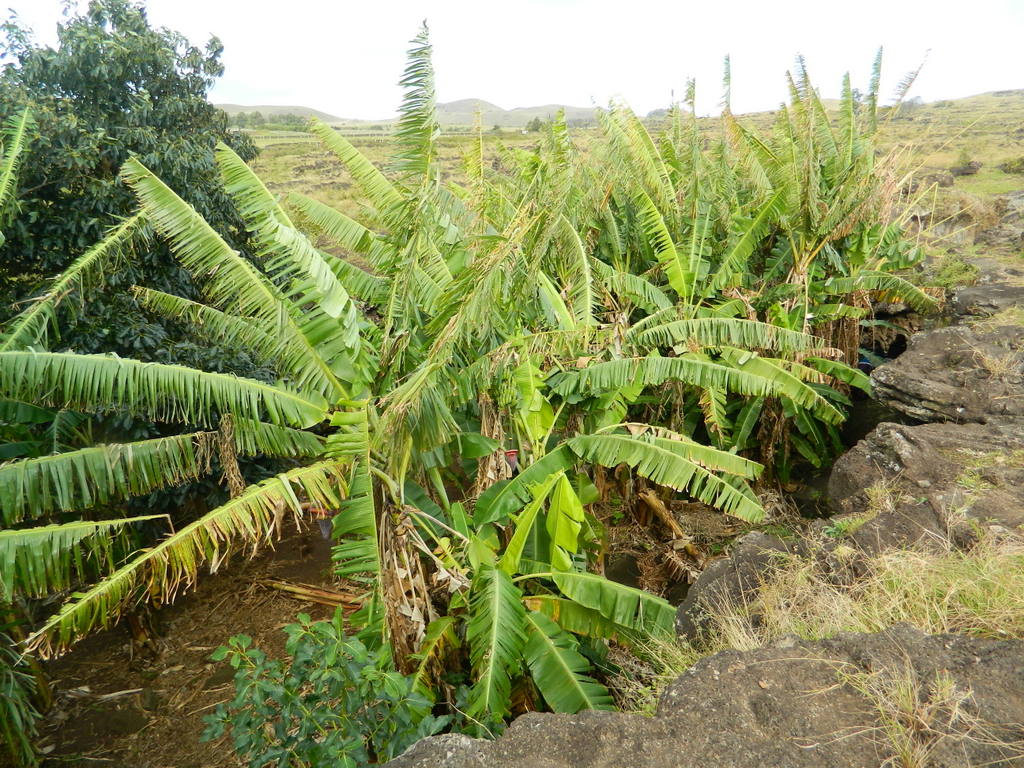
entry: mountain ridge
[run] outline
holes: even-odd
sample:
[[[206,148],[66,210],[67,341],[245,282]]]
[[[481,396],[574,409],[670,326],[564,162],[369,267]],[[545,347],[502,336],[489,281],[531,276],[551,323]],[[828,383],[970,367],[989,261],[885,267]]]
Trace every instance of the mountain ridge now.
[[[483,99],[467,98],[436,104],[439,124],[447,126],[463,126],[473,124],[477,111],[481,114],[482,124],[488,128],[495,125],[505,128],[524,127],[534,119],[546,120],[554,116],[560,109],[564,110],[568,121],[580,120],[593,121],[595,108],[552,104],[505,109]],[[309,107],[299,106],[220,104],[214,104],[231,115],[243,112],[259,111],[267,118],[291,113],[304,117],[315,117],[329,123],[385,124],[394,122],[395,117],[372,120],[339,117]]]
[[[296,105],[244,105],[229,103],[218,103],[213,105],[223,110],[230,116],[243,112],[251,113],[256,110],[266,117],[274,117],[289,114],[293,114],[302,117],[315,117],[326,122],[350,122],[344,119],[313,108]]]
[[[549,104],[506,109],[486,100],[475,98],[467,98],[436,104],[439,123],[444,126],[471,126],[479,109],[483,127],[523,128],[534,119],[547,120],[554,116],[560,109],[564,110],[568,121],[594,121],[595,107],[580,107],[558,104]],[[302,106],[215,104],[232,115],[241,112],[259,111],[269,117],[291,113],[305,117],[315,117],[332,124],[389,124],[395,121],[395,117],[372,120],[338,117],[322,111]],[[1004,98],[1024,98],[1024,89],[985,92],[959,98],[925,102],[922,106],[952,104],[964,107],[983,107],[998,108]],[[828,107],[838,106],[838,99],[823,99]],[[648,116],[655,116],[664,110],[655,110]]]

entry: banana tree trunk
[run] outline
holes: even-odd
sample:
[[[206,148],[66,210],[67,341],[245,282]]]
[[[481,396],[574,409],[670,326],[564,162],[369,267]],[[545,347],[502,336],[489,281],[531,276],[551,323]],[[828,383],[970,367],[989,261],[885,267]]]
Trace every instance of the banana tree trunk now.
[[[413,672],[417,663],[411,655],[419,651],[427,626],[436,616],[427,586],[427,576],[418,550],[412,538],[413,523],[398,506],[380,494],[378,507],[381,511],[378,536],[381,562],[381,590],[384,606],[386,623],[396,669],[405,674]]]

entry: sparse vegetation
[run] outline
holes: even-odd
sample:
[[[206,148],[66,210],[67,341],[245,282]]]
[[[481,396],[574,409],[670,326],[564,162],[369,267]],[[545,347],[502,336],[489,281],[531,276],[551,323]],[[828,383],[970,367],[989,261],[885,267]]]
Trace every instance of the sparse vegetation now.
[[[1024,156],[1015,158],[999,164],[998,168],[1005,173],[1010,174],[1024,174]]]
[[[974,357],[988,373],[990,378],[1002,378],[1020,372],[1024,366],[1024,355],[1019,351],[1008,350],[1000,353],[996,353],[975,349],[973,353]]]
[[[1004,326],[1024,326],[1024,307],[1018,306],[1010,306],[990,316],[975,321],[972,325],[979,330],[996,328]]]
[[[853,515],[847,517],[834,519],[823,530],[826,535],[836,539],[841,539],[851,535],[861,528],[870,518],[870,516],[862,515]]]
[[[933,262],[929,269],[929,283],[946,291],[950,292],[959,287],[973,284],[977,281],[979,274],[977,266],[965,260],[961,254],[947,252]]]

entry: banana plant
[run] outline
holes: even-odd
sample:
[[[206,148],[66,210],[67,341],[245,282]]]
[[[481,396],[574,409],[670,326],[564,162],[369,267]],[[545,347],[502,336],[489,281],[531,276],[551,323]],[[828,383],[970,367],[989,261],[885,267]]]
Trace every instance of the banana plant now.
[[[404,505],[405,479],[420,472],[420,455],[457,436],[459,430],[420,429],[421,412],[410,414],[405,390],[438,370],[418,362],[436,342],[428,323],[445,316],[446,291],[480,303],[468,280],[457,282],[458,266],[473,245],[468,234],[460,243],[455,220],[465,217],[455,199],[433,195],[434,163],[418,164],[417,153],[429,158],[434,137],[428,49],[419,44],[412,60],[397,180],[393,182],[352,151],[343,138],[315,126],[364,188],[389,231],[381,236],[307,200],[298,207],[375,266],[374,273],[315,247],[259,179],[224,146],[217,153],[226,187],[261,247],[258,263],[233,250],[200,216],[137,159],[127,161],[121,176],[139,200],[139,213],[112,229],[106,239],[79,257],[51,288],[5,326],[0,344],[0,391],[5,400],[38,408],[67,409],[82,413],[127,412],[183,432],[127,444],[94,445],[0,465],[6,526],[38,524],[5,538],[5,588],[25,594],[62,589],[85,572],[68,570],[67,556],[87,544],[108,552],[116,533],[142,521],[123,518],[90,525],[87,520],[49,524],[49,520],[103,509],[120,500],[199,478],[222,468],[227,475],[237,456],[258,455],[294,460],[299,466],[249,486],[235,487],[230,501],[116,563],[102,557],[100,582],[77,593],[35,632],[30,645],[44,653],[58,652],[92,629],[107,626],[144,594],[165,603],[193,581],[202,562],[217,568],[232,550],[265,544],[286,513],[301,517],[304,504],[349,512],[340,517],[359,530],[360,515],[381,516]],[[94,276],[114,267],[139,241],[143,224],[150,226],[202,285],[205,302],[199,303],[140,287],[135,296],[147,308],[192,323],[198,333],[246,347],[276,370],[280,379],[270,383],[172,365],[60,350],[56,319]],[[338,441],[320,438],[326,424],[338,428],[333,437],[349,435],[351,418],[365,425],[359,454],[338,450]],[[539,237],[537,218],[521,212],[511,230],[525,237]],[[379,326],[368,321],[360,309],[375,300],[385,312]],[[489,245],[479,260],[513,248],[522,259],[523,243]],[[450,406],[438,398],[439,422],[448,427]],[[452,212],[442,232],[436,212],[445,206]],[[53,562],[37,574],[25,564]],[[382,552],[363,551],[380,565]],[[401,450],[379,459],[398,440]],[[48,547],[52,558],[36,557]]]
[[[656,596],[610,582],[592,571],[601,539],[588,472],[622,465],[660,487],[754,523],[765,514],[753,489],[765,467],[749,457],[770,417],[793,423],[811,458],[843,418],[841,385],[865,385],[807,315],[866,291],[914,295],[891,272],[905,262],[898,232],[872,230],[879,191],[863,158],[852,172],[835,158],[870,155],[863,130],[827,146],[830,174],[808,180],[786,147],[816,161],[823,150],[785,122],[772,145],[724,115],[724,139],[705,149],[694,115],[674,109],[668,135],[657,140],[629,109],[619,104],[599,115],[605,138],[584,152],[561,119],[552,121],[537,150],[504,150],[497,168],[485,162],[482,133],[467,160],[468,185],[452,184],[439,165],[431,49],[425,28],[412,43],[392,161],[378,169],[337,130],[313,120],[309,129],[339,161],[366,199],[359,221],[309,197],[279,198],[226,146],[215,151],[222,178],[258,250],[240,254],[136,157],[120,173],[138,200],[138,213],[116,225],[0,331],[0,401],[23,413],[127,413],[153,421],[158,437],[118,444],[54,441],[52,451],[24,445],[0,470],[0,577],[4,593],[24,597],[75,590],[56,613],[37,627],[27,647],[55,654],[148,597],[164,604],[237,551],[254,552],[272,540],[286,515],[302,524],[310,507],[333,512],[336,573],[365,586],[366,598],[358,617],[365,639],[390,644],[397,669],[415,675],[424,689],[442,691],[443,669],[453,664],[469,670],[468,713],[490,728],[516,710],[513,699],[568,712],[611,704],[586,655],[608,640],[671,629],[673,609]],[[242,348],[275,373],[270,381],[61,348],[60,320],[153,230],[203,290],[198,302],[137,285],[133,296],[147,310],[189,325],[197,338]],[[221,472],[231,494],[227,503],[137,545],[160,520],[119,516],[120,501]],[[240,455],[281,459],[282,472],[246,485],[236,465]],[[830,190],[829,214],[809,222],[811,181]],[[801,88],[799,118],[825,135],[812,91]]]
[[[887,222],[894,192],[900,187],[893,154],[876,159],[873,142],[878,127],[877,94],[881,61],[878,57],[866,99],[858,101],[846,76],[838,116],[827,113],[801,60],[790,80],[791,104],[780,109],[770,133],[764,136],[735,117],[728,108],[729,69],[726,61],[726,92],[719,139],[699,124],[693,110],[693,88],[687,89],[688,112],[673,104],[664,133],[658,138],[623,104],[614,104],[599,117],[607,142],[602,156],[608,188],[600,253],[615,266],[627,264],[675,301],[671,309],[633,301],[622,324],[642,352],[679,356],[710,355],[708,359],[726,364],[739,357],[719,350],[700,323],[713,316],[720,329],[718,345],[732,345],[746,325],[745,347],[761,358],[747,368],[765,373],[777,368],[785,380],[798,379],[829,402],[812,407],[777,392],[750,395],[723,390],[720,386],[700,387],[694,396],[702,416],[695,423],[713,444],[745,451],[756,447],[756,434],[774,437],[759,449],[770,469],[786,476],[791,452],[818,467],[838,450],[837,411],[846,405],[849,386],[867,389],[868,381],[857,373],[859,323],[871,313],[872,300],[902,300],[921,312],[935,307],[935,300],[898,274],[921,257],[903,238],[898,220]],[[771,333],[800,332],[813,343],[772,350]]]
[[[0,246],[5,242],[2,230],[9,222],[16,204],[16,190],[19,167],[30,142],[29,132],[33,124],[30,108],[26,107],[18,114],[12,115],[4,127],[0,141]]]

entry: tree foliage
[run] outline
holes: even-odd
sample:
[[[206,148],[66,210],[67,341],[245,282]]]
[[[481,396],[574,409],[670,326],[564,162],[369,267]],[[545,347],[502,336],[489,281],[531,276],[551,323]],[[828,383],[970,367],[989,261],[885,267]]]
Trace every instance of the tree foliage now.
[[[6,242],[0,249],[0,292],[7,305],[37,293],[43,278],[67,267],[74,257],[102,240],[107,230],[134,211],[134,197],[117,176],[126,158],[136,156],[183,193],[208,221],[238,245],[246,243],[239,219],[221,185],[212,154],[218,141],[230,141],[245,160],[256,154],[247,138],[227,132],[227,116],[206,101],[207,90],[222,72],[220,41],[212,37],[204,47],[194,46],[178,33],[150,26],[144,8],[132,0],[91,0],[86,9],[59,24],[57,46],[40,45],[15,17],[3,25],[2,59],[6,62],[0,75],[0,119],[11,120],[29,106],[33,120],[26,135],[29,148],[19,173],[18,204],[24,215],[15,216],[4,230]],[[127,300],[126,288],[144,277],[150,286],[195,297],[190,277],[170,259],[165,246],[137,250],[134,258],[105,275],[113,291],[108,302],[90,302],[88,319],[75,326],[66,322],[64,329],[77,348],[92,351],[115,349],[122,353],[152,355],[167,344],[167,333],[152,323]]]
[[[269,658],[244,635],[236,636],[213,654],[214,661],[226,660],[235,671],[236,695],[228,702],[219,704],[214,714],[206,717],[205,739],[218,738],[230,731],[235,751],[252,765],[286,764],[298,768],[329,766],[351,768],[380,763],[400,755],[416,741],[440,730],[450,718],[431,715],[432,702],[414,687],[413,680],[392,670],[387,649],[366,647],[359,639],[345,636],[340,610],[332,621],[312,622],[308,616],[300,615],[296,624],[285,627],[287,662]]]

